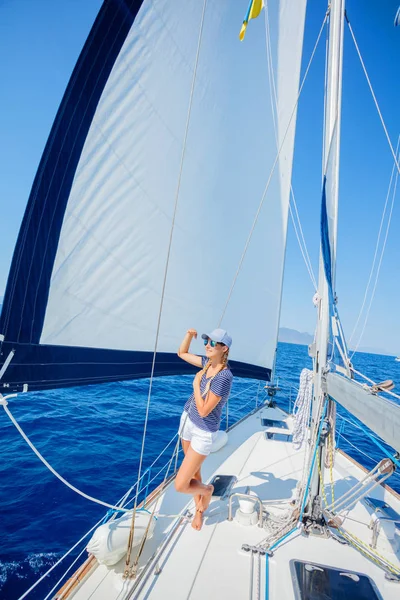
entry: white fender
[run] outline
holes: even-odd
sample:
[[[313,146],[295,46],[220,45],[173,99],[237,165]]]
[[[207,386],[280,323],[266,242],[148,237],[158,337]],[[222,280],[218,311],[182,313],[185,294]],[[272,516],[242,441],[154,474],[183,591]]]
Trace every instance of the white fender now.
[[[87,546],[87,551],[95,556],[99,563],[109,566],[116,564],[126,553],[132,517],[132,510],[119,518],[108,522],[98,527],[95,531]],[[136,546],[141,542],[151,516],[148,512],[141,511],[136,513],[133,544],[132,548]],[[149,528],[148,537],[149,539],[152,535],[156,520],[153,518]]]

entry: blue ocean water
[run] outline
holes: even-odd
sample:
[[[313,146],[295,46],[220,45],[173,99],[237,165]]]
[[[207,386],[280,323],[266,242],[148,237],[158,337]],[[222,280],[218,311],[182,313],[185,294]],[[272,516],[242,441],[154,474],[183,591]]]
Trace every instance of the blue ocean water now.
[[[28,436],[51,465],[68,481],[88,494],[114,504],[136,480],[148,391],[148,379],[21,395],[10,401],[9,408]],[[78,496],[54,477],[37,458],[2,411],[0,415],[1,438],[0,442],[1,506],[0,533],[0,600],[16,600],[53,564],[105,514],[105,509]],[[189,376],[154,380],[145,447],[144,469],[151,464],[176,432],[183,405],[191,391],[193,378]],[[296,394],[290,386],[297,386],[301,368],[312,366],[305,346],[281,343],[278,347],[277,369],[280,391],[277,401],[282,408],[288,409]],[[400,388],[400,363],[387,356],[358,353],[354,358],[355,368],[377,381],[391,378]],[[383,457],[363,431],[346,426],[341,439],[340,446],[362,464],[369,468]],[[252,380],[234,380],[229,411],[229,423],[238,420],[252,408],[257,392],[262,399],[262,386]],[[35,600],[44,599],[73,559],[58,567],[27,597]],[[400,493],[400,477],[396,474],[387,482]],[[170,453],[160,459],[160,467],[168,460]],[[152,469],[151,477],[158,472]],[[161,474],[153,483],[160,481]]]

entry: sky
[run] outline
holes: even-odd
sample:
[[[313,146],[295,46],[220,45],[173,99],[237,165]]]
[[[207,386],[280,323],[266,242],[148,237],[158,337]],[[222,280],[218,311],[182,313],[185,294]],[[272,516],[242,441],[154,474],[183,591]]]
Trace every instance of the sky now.
[[[101,4],[101,0],[0,0],[0,204],[1,216],[0,299],[4,292],[15,242],[34,176],[54,118],[72,70]],[[346,26],[345,36],[341,147],[341,162],[337,262],[337,282],[338,306],[346,336],[349,340],[361,306],[372,263],[381,218],[393,165],[391,154],[352,41]],[[293,187],[308,249],[316,276],[318,272],[324,60],[325,48],[322,42],[318,49],[304,88],[299,105],[293,175]],[[392,25],[399,1],[347,0],[347,11],[394,146],[400,131],[400,79],[399,74],[400,28]],[[400,210],[395,202],[391,225],[377,289],[360,347],[400,354],[400,320],[397,306],[400,290],[398,261],[400,254]],[[282,326],[313,333],[316,317],[312,302],[314,290],[301,256],[293,229],[289,223],[281,319]],[[309,0],[303,56],[303,71],[311,53],[326,10],[325,0]],[[262,28],[256,21],[250,24],[247,35],[256,35]],[[248,0],[234,0],[243,3],[245,13]],[[359,338],[355,335],[353,345]]]

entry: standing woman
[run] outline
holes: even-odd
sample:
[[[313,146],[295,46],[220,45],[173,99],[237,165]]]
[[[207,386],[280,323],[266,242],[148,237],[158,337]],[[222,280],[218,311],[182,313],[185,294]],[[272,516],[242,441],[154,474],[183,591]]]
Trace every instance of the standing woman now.
[[[179,431],[185,457],[175,479],[175,487],[178,492],[193,494],[195,499],[196,513],[191,526],[197,530],[201,529],[203,521],[203,513],[208,507],[213,491],[213,486],[203,484],[201,480],[201,466],[210,451],[219,429],[223,408],[227,401],[230,393],[233,377],[228,365],[228,354],[233,340],[224,329],[216,329],[209,334],[202,334],[205,347],[206,357],[201,357],[188,352],[192,339],[197,337],[197,331],[191,328],[186,334],[179,348],[178,356],[190,364],[202,368],[195,377],[193,384],[193,393],[188,400],[185,405],[181,420]]]

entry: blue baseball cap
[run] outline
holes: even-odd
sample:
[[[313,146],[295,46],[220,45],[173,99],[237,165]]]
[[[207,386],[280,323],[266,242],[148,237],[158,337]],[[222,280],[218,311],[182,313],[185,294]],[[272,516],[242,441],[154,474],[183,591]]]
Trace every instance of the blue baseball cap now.
[[[228,347],[230,348],[232,343],[232,338],[228,334],[226,330],[218,328],[218,329],[213,330],[210,334],[202,334],[202,339],[210,339],[213,341],[217,342],[222,343]]]

